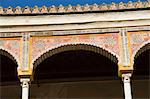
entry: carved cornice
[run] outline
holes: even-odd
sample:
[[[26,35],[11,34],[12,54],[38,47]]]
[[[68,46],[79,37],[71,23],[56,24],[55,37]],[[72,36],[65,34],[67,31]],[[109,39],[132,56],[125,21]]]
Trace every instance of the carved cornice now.
[[[85,4],[87,5],[81,6],[82,5],[72,6],[71,5],[65,6],[61,5],[57,6],[57,7],[53,5],[54,6],[46,7],[47,6],[40,7],[36,6],[32,8],[27,6],[23,8],[19,7],[19,6],[15,8],[10,7],[6,8],[0,7],[0,14],[3,15],[11,14],[11,15],[15,14],[13,15],[22,14],[48,14],[57,13],[55,14],[62,13],[67,13],[84,12],[99,11],[103,11],[120,10],[134,9],[143,8],[150,8],[150,1],[144,2],[140,2],[142,1],[134,2],[130,1],[127,3],[120,2],[119,4],[114,3],[110,4],[104,4],[104,3],[100,5],[95,4],[91,5]]]
[[[116,28],[112,28],[96,29],[91,29],[75,30],[68,30],[52,31],[44,31],[30,32],[26,32],[30,34],[30,36],[49,36],[56,35],[54,36],[63,35],[68,35],[79,34],[77,35],[84,34],[88,34],[95,33],[93,34],[106,33],[111,33],[118,32],[123,29],[125,29],[127,31],[150,31],[150,26],[142,26],[138,27],[128,27]],[[2,32],[4,33],[0,33],[0,38],[11,37],[20,37],[25,33],[23,32],[8,33]]]

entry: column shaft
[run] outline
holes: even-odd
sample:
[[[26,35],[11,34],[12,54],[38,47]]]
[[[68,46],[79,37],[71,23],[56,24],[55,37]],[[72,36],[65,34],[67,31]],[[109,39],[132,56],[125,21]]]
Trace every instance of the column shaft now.
[[[123,77],[124,89],[124,93],[125,99],[132,99],[131,87],[130,82],[130,78],[131,74],[123,74],[122,77]]]
[[[30,79],[28,78],[26,78],[22,79],[21,77],[22,87],[22,99],[28,99],[29,97],[29,83]]]

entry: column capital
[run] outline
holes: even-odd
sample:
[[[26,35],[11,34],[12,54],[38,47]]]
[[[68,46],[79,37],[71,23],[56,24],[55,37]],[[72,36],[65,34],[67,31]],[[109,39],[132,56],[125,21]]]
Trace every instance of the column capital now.
[[[119,77],[122,77],[126,75],[127,74],[131,74],[132,77],[133,71],[134,70],[132,65],[127,66],[121,65],[123,64],[118,64],[118,71],[119,75],[118,73]]]
[[[30,80],[30,78],[20,78],[20,82],[29,82]]]
[[[125,83],[129,83],[130,81],[130,77],[133,75],[130,73],[126,73],[128,74],[122,74],[122,81]]]
[[[122,75],[122,79],[124,86],[124,91],[125,99],[132,99],[131,87],[130,82],[130,78],[132,74],[130,73],[123,73]]]
[[[22,88],[22,99],[28,99],[29,97],[29,88],[30,78],[20,78],[20,80]]]
[[[122,77],[131,77],[133,75],[130,73],[126,73],[122,74]]]
[[[28,86],[28,85],[30,82],[31,81],[30,78],[20,78],[21,86]]]

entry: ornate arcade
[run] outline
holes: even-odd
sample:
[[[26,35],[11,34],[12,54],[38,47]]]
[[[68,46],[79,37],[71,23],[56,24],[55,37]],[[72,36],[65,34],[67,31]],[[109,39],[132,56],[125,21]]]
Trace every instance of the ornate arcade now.
[[[144,52],[150,50],[150,2],[139,2],[134,3],[130,2],[126,4],[122,2],[118,4],[113,3],[109,5],[105,4],[99,5],[96,4],[92,5],[79,6],[81,5],[74,6],[68,5],[70,6],[65,7],[61,5],[58,7],[53,6],[49,7],[44,6],[39,9],[36,5],[33,9],[28,7],[22,8],[18,7],[14,8],[10,7],[8,8],[4,8],[0,7],[0,54],[13,60],[17,65],[16,71],[22,85],[22,99],[28,99],[29,84],[31,85],[33,84],[29,83],[35,80],[35,74],[41,63],[47,59],[57,54],[69,51],[77,51],[79,50],[92,52],[107,58],[109,60],[116,64],[117,64],[116,71],[119,77],[121,77],[124,85],[124,93],[125,99],[132,99],[131,89],[130,82],[132,76],[135,69],[134,64],[136,57],[140,56]],[[67,62],[67,59],[63,60]],[[3,67],[3,64],[0,65]]]

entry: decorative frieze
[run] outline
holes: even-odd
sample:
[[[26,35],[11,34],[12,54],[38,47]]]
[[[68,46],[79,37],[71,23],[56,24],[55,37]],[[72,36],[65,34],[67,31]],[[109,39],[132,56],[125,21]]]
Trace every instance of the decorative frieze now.
[[[57,48],[61,46],[70,45],[70,44],[72,45],[81,44],[90,45],[102,48],[111,53],[118,58],[119,61],[119,54],[118,37],[118,33],[113,33],[111,34],[96,34],[84,35],[80,35],[64,36],[60,36],[44,37],[33,37],[32,40],[32,63],[39,57],[48,51],[52,50],[53,49]]]
[[[128,27],[122,28],[124,27],[118,28],[112,28],[98,29],[90,29],[76,30],[69,30],[55,31],[45,31],[39,32],[41,31],[34,32],[30,32],[30,35],[33,36],[50,36],[54,35],[52,36],[61,35],[68,35],[79,34],[77,35],[84,34],[89,34],[93,33],[96,34],[111,33],[118,32],[122,29],[126,29],[126,31],[145,31],[149,30],[150,32],[150,26],[142,26],[138,27]],[[24,33],[0,33],[0,37],[21,37],[23,34]]]
[[[113,2],[111,3],[113,4],[104,4],[104,3],[100,5],[95,4],[91,5],[85,4],[87,5],[82,6],[78,4],[77,6],[73,6],[69,5],[70,6],[65,6],[61,5],[57,7],[53,6],[47,7],[45,6],[41,7],[41,8],[36,6],[33,8],[27,6],[24,8],[17,7],[15,8],[10,7],[6,8],[4,8],[0,7],[0,14],[5,14],[3,15],[10,14],[35,14],[50,13],[61,13],[76,12],[80,12],[95,11],[100,11],[115,10],[130,9],[145,8],[149,8],[150,6],[150,1],[144,2],[140,2],[142,1],[134,2],[130,1],[127,3],[119,2],[121,3],[117,4]]]

